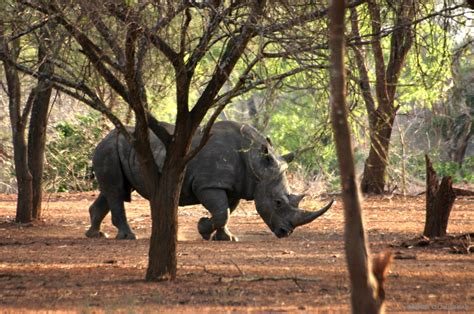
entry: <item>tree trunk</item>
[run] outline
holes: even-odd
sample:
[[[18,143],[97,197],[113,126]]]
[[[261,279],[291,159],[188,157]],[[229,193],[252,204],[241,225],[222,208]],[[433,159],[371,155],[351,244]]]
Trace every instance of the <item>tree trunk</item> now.
[[[440,185],[436,173],[427,154],[425,155],[426,165],[426,217],[423,235],[429,238],[445,236],[447,228],[450,213],[456,197],[456,195],[452,186],[452,181],[451,177],[443,177]]]
[[[44,155],[46,140],[46,132],[49,108],[50,99],[52,91],[52,83],[44,77],[40,77],[36,86],[31,92],[34,98],[32,105],[32,110],[30,120],[28,139],[28,161],[29,167],[32,177],[32,219],[41,219],[42,185],[44,162]],[[39,71],[51,76],[54,72],[54,65],[49,61],[48,52],[43,43],[39,43],[38,51]],[[42,38],[46,43],[50,42],[50,37],[47,31],[43,29],[41,32]]]
[[[29,223],[32,219],[32,177],[28,167],[28,151],[25,138],[25,121],[28,110],[21,111],[21,84],[17,70],[5,61],[3,62],[7,84],[7,90],[9,101],[9,111],[12,130],[15,169],[18,189],[16,217],[14,221],[22,223]],[[17,40],[12,43],[13,49],[10,49],[8,40],[4,35],[4,25],[0,22],[0,48],[5,55],[16,61],[19,51],[19,41]]]
[[[32,215],[33,219],[41,219],[42,187],[42,180],[44,164],[44,155],[46,139],[47,116],[48,114],[50,97],[52,88],[44,83],[39,83],[37,87],[37,91],[31,91],[36,93],[36,99],[32,109],[28,139],[28,161],[29,167],[32,177],[32,192],[33,196],[32,201]]]
[[[339,165],[341,181],[345,223],[345,231],[344,235],[346,256],[351,284],[351,300],[353,313],[378,313],[383,310],[384,292],[382,284],[387,267],[390,262],[390,254],[386,254],[381,258],[376,260],[373,265],[369,259],[369,249],[367,243],[367,238],[364,228],[361,206],[356,181],[356,177],[350,129],[347,117],[347,108],[345,95],[344,44],[344,17],[345,5],[344,0],[333,0],[329,12],[330,23],[329,27],[331,58],[332,68],[330,74],[331,98],[331,119]]]
[[[395,2],[391,8],[394,12],[394,29],[390,39],[390,55],[387,66],[385,63],[384,51],[381,40],[382,26],[386,21],[382,21],[380,2],[368,0],[368,7],[371,20],[372,31],[375,35],[371,43],[375,65],[376,81],[375,91],[378,105],[375,110],[375,103],[370,91],[370,83],[364,63],[364,55],[356,50],[356,55],[358,67],[361,74],[361,86],[369,117],[370,136],[371,144],[370,151],[364,167],[364,173],[361,185],[362,192],[380,194],[384,193],[386,170],[388,163],[390,140],[395,117],[399,107],[395,105],[394,101],[399,77],[407,55],[413,43],[413,35],[412,23],[414,19],[417,5],[414,0],[406,0]],[[351,15],[354,34],[359,36],[357,12],[355,8]]]
[[[33,200],[32,177],[28,167],[27,154],[27,146],[25,140],[25,129],[24,125],[18,125],[13,128],[13,137],[14,159],[18,190],[16,216],[15,221],[21,223],[27,223],[32,221],[32,208]]]
[[[152,214],[152,231],[150,241],[148,267],[146,277],[146,281],[155,281],[172,280],[176,278],[177,266],[177,241],[178,219],[177,215],[179,198],[179,194],[184,176],[184,171],[181,171],[174,167],[170,167],[167,172],[162,175],[160,183],[161,188],[159,193],[154,193],[150,202]]]
[[[16,222],[23,223],[31,222],[32,218],[32,202],[33,198],[32,181],[32,176],[28,167],[28,150],[25,138],[25,125],[21,118],[19,111],[21,102],[20,97],[20,83],[17,72],[10,67],[5,72],[10,72],[7,76],[8,85],[10,108],[10,114],[12,126],[12,131],[14,155],[14,160],[18,191],[17,199]]]
[[[377,115],[375,119],[375,125],[381,125],[381,127],[375,127],[375,130],[371,130],[371,145],[368,158],[365,163],[361,187],[363,193],[384,194],[386,170],[388,162],[390,139],[393,127],[394,119],[395,115],[390,115],[390,112],[384,112],[384,113]],[[382,117],[390,117],[386,120]]]
[[[464,160],[466,150],[470,140],[474,133],[473,120],[474,122],[474,96],[468,97],[467,95],[466,104],[469,109],[470,110],[458,116],[454,119],[453,132],[452,138],[450,140],[449,155],[451,160],[457,163],[461,166]]]
[[[147,281],[155,281],[172,280],[176,278],[177,264],[177,253],[178,209],[180,192],[185,173],[185,166],[183,166],[184,157],[190,146],[193,132],[185,132],[179,133],[178,126],[176,126],[175,134],[181,134],[177,136],[168,150],[159,183],[159,193],[153,193],[150,201],[152,216],[152,231],[150,240],[149,255],[149,260],[146,278]],[[182,127],[186,130],[186,125]]]

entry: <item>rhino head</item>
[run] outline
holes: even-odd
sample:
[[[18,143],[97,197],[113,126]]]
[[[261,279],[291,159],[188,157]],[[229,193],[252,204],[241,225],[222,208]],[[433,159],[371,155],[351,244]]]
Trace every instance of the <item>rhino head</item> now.
[[[287,181],[286,174],[286,170],[288,166],[287,160],[291,161],[292,158],[280,157],[276,155],[270,142],[266,142],[258,149],[252,149],[250,152],[250,158],[249,162],[257,182],[254,194],[254,198],[257,211],[267,225],[276,236],[280,238],[289,236],[295,228],[309,223],[325,213],[331,206],[333,201],[329,202],[326,206],[316,211],[307,211],[299,208],[299,203],[303,199],[304,195],[291,194]]]

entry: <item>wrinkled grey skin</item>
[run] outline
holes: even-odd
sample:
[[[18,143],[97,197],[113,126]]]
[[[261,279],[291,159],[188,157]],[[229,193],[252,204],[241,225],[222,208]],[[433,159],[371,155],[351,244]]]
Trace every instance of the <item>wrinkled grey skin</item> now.
[[[316,212],[309,212],[299,209],[298,205],[304,195],[290,194],[285,174],[287,163],[282,157],[278,157],[269,143],[257,130],[248,125],[230,121],[216,122],[212,129],[209,141],[189,164],[186,171],[179,202],[179,206],[201,204],[212,214],[210,218],[201,218],[198,224],[198,231],[204,239],[238,241],[227,228],[230,214],[234,211],[241,199],[255,200],[257,211],[267,225],[277,237],[285,237],[291,234],[295,227],[308,223],[326,212],[333,202]],[[91,228],[85,233],[89,237],[102,237],[106,235],[100,231],[100,224],[110,209],[112,216],[112,222],[118,229],[117,239],[132,239],[136,238],[127,222],[123,201],[130,201],[130,193],[135,190],[144,197],[148,198],[140,176],[139,166],[135,152],[125,138],[115,130],[108,134],[97,147],[93,157],[93,166],[101,193],[90,207]],[[165,148],[155,135],[150,131],[150,139],[155,160],[161,170],[165,157]],[[199,144],[202,136],[198,130],[193,140],[193,147]],[[172,133],[173,125],[163,124]]]

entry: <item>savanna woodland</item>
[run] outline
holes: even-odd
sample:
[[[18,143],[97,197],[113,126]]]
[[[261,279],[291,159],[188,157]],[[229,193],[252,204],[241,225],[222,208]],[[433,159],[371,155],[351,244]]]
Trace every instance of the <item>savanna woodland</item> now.
[[[2,312],[59,311],[90,312],[308,312],[331,311],[361,313],[440,311],[474,311],[473,273],[474,190],[474,2],[470,0],[335,0],[329,1],[201,0],[168,1],[154,0],[2,0],[0,6],[0,308]]]

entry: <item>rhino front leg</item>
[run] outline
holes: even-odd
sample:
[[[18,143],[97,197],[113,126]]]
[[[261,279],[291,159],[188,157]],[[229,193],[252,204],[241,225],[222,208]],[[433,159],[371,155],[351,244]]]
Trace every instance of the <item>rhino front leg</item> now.
[[[224,228],[220,228],[216,230],[216,232],[212,238],[212,240],[216,240],[233,241],[237,242],[239,239],[231,233],[227,227],[227,226],[222,227]],[[239,203],[239,202],[238,198],[237,200],[229,201],[230,205],[230,214],[234,213],[233,212],[237,207]]]
[[[211,218],[204,217],[199,220],[198,225],[198,231],[204,239],[209,240],[212,234],[217,230],[220,231],[211,239],[216,240],[231,241],[236,239],[228,230],[226,227],[230,214],[230,210],[226,192],[224,190],[214,189],[207,189],[196,194],[202,205],[211,213]]]
[[[93,238],[103,238],[108,236],[104,232],[100,231],[100,226],[103,220],[109,211],[109,209],[106,198],[103,193],[100,193],[96,200],[92,204],[89,209],[91,224],[90,229],[84,234],[88,237]]]

